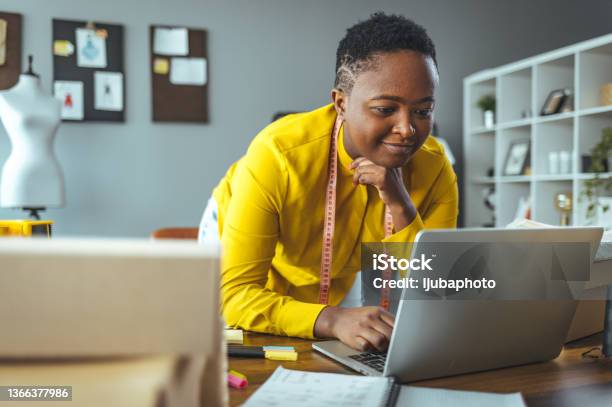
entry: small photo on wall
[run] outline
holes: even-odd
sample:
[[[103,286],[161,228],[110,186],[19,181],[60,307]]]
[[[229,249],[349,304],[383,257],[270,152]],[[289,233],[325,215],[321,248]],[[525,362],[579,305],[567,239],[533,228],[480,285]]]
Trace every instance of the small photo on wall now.
[[[62,103],[61,114],[61,118],[67,120],[83,120],[84,116],[83,101],[83,83],[76,81],[54,81],[54,96]]]

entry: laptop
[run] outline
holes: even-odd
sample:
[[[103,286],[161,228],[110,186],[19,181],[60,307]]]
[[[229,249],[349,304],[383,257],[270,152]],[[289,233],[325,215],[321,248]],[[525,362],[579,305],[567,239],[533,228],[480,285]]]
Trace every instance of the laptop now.
[[[315,350],[348,367],[365,375],[378,376],[393,376],[402,383],[550,360],[558,356],[565,341],[576,307],[576,300],[585,284],[585,277],[566,278],[572,282],[554,281],[544,284],[540,268],[530,266],[542,261],[549,280],[557,272],[582,275],[589,270],[603,233],[603,227],[565,227],[540,229],[466,229],[421,231],[416,237],[411,258],[420,258],[434,249],[438,259],[444,259],[441,267],[435,268],[435,274],[448,277],[474,247],[487,247],[486,263],[491,274],[508,283],[499,291],[472,290],[470,297],[463,294],[435,296],[421,289],[403,288],[398,302],[394,329],[387,352],[358,352],[337,340],[317,342],[312,345]]]

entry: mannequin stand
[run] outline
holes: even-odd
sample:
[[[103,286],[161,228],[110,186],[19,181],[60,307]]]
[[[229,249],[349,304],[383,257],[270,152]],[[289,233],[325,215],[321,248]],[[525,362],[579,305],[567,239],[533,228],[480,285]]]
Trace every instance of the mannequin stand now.
[[[29,212],[29,215],[30,219],[37,220],[41,220],[41,218],[39,212],[41,212],[45,210],[47,208],[43,207],[23,207],[22,209],[25,211]]]

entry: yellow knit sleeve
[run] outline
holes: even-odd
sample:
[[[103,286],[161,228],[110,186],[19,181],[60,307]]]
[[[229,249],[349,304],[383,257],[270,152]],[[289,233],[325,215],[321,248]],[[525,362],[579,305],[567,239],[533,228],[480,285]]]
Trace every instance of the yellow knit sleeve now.
[[[245,156],[239,163],[232,178],[231,186],[232,194],[223,222],[222,235],[222,248],[221,303],[223,315],[228,325],[254,331],[282,335],[313,338],[313,327],[318,316],[324,305],[301,302],[291,297],[282,295],[266,288],[267,280],[279,235],[279,214],[282,210],[288,183],[288,175],[283,155],[275,147],[260,141],[255,141]]]

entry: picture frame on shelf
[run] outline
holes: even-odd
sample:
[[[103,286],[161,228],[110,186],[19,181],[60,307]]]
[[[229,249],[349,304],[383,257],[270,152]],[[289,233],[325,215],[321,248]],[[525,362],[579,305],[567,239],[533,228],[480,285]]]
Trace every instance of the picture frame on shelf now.
[[[565,113],[570,112],[574,110],[574,96],[571,90],[572,89],[565,89],[564,92],[564,97],[559,109],[558,113]]]
[[[511,143],[509,147],[504,161],[503,170],[503,176],[515,176],[524,174],[529,162],[530,146],[530,140],[519,140]]]
[[[557,89],[550,92],[545,101],[540,113],[541,116],[545,116],[554,114],[558,113],[561,109],[567,96],[566,89]]]

